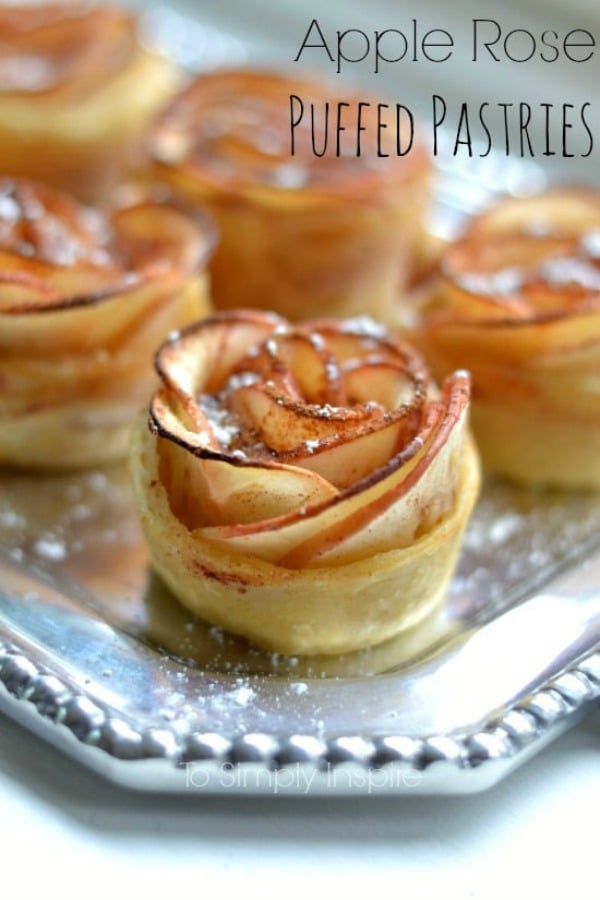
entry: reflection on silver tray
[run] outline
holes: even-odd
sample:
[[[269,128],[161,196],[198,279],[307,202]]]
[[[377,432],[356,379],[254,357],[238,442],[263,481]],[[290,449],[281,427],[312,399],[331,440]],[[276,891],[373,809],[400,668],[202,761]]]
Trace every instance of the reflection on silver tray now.
[[[152,791],[316,794],[470,792],[493,784],[592,708],[600,697],[600,501],[594,496],[527,492],[493,480],[485,484],[443,612],[409,634],[367,651],[330,658],[289,658],[266,653],[189,617],[151,575],[124,467],[34,479],[22,474],[0,474],[0,707],[76,759],[117,783]],[[440,170],[435,231],[446,237],[466,214],[481,206],[496,190],[539,189],[544,177],[536,167],[488,161]],[[172,11],[162,11],[157,31],[168,38],[180,21]]]
[[[42,481],[18,474],[2,475],[0,490],[0,683],[0,699],[4,708],[91,767],[115,781],[151,790],[334,792],[471,791],[490,785],[591,707],[600,694],[600,504],[586,495],[532,494],[495,481],[487,484],[468,532],[460,566],[443,613],[410,634],[370,650],[334,658],[287,658],[264,652],[191,618],[148,573],[146,551],[132,506],[126,470],[118,467],[92,473],[46,476]]]

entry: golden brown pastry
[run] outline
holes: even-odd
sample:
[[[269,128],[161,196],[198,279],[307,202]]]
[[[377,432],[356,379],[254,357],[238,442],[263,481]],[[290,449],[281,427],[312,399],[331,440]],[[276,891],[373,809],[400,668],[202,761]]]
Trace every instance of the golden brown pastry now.
[[[419,339],[438,375],[462,365],[471,371],[474,385],[472,423],[485,463],[490,470],[527,484],[572,488],[600,488],[600,194],[592,190],[557,189],[529,199],[506,199],[474,220],[462,239],[445,254],[440,285],[423,309]]]
[[[184,605],[203,618],[272,650],[295,654],[336,653],[374,645],[418,623],[441,602],[455,563],[461,536],[475,500],[479,478],[478,461],[466,429],[470,379],[462,372],[448,377],[440,394],[432,385],[420,356],[365,320],[319,320],[294,327],[279,317],[256,311],[233,311],[206,318],[163,345],[156,358],[162,384],[151,401],[149,422],[143,416],[134,432],[131,459],[134,488],[154,567]]]
[[[89,200],[100,200],[138,150],[141,133],[147,122],[178,87],[180,80],[176,68],[168,61],[146,51],[138,41],[136,20],[132,14],[111,6],[72,2],[62,2],[12,5],[0,4],[0,174],[39,179]]]
[[[147,201],[103,215],[83,207],[52,189],[30,181],[0,178],[0,463],[42,467],[65,467],[91,465],[122,456],[126,451],[131,420],[155,383],[151,360],[156,346],[173,329],[207,312],[205,266],[212,240],[211,228],[171,207]]]
[[[358,98],[336,95],[336,86],[262,72],[235,70],[202,75],[192,82],[158,119],[149,139],[150,175],[193,203],[207,204],[217,220],[221,238],[211,266],[214,303],[217,308],[248,307],[270,309],[296,321],[320,315],[351,316],[364,313],[390,323],[394,318],[398,292],[408,279],[415,242],[425,219],[431,162],[416,136],[409,153],[397,156],[397,138],[407,147],[407,116],[400,114],[398,130],[394,106],[382,111],[380,129],[376,101],[363,101],[361,108],[361,156],[356,156]],[[347,133],[341,133],[339,153],[333,121],[340,101]],[[303,102],[303,118],[293,130],[294,152],[292,156],[292,122],[300,120],[300,103],[289,99],[293,94]],[[330,108],[327,133],[323,113],[326,102]]]

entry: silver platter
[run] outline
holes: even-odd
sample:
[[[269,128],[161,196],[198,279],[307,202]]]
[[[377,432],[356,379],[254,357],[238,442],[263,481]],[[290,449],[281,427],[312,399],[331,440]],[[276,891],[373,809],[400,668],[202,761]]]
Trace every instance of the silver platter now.
[[[37,478],[7,473],[0,479],[0,707],[72,756],[112,781],[150,791],[330,793],[470,792],[490,786],[592,708],[600,696],[600,503],[586,495],[532,494],[495,481],[487,483],[466,537],[462,558],[442,614],[410,634],[370,650],[333,658],[288,658],[264,653],[189,616],[150,574],[124,467],[102,471]]]

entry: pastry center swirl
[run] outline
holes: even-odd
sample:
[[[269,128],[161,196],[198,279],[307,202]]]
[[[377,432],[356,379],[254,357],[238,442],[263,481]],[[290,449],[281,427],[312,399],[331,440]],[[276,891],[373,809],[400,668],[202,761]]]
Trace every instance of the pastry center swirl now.
[[[346,330],[330,325],[308,331],[300,327],[279,327],[267,338],[243,356],[215,389],[198,394],[197,403],[209,425],[207,438],[223,452],[238,458],[262,459],[276,457],[290,460],[309,457],[332,445],[402,422],[398,437],[407,444],[418,434],[427,390],[426,378],[418,361],[399,345],[380,336],[375,325],[363,330],[360,324],[352,324]]]
[[[449,255],[445,269],[445,274],[463,290],[509,304],[517,298],[523,314],[549,313],[572,309],[596,299],[600,293],[600,225],[586,227],[576,234],[568,234],[552,229],[551,223],[540,223],[529,228],[517,229],[513,232],[480,236],[476,234],[467,238]]]

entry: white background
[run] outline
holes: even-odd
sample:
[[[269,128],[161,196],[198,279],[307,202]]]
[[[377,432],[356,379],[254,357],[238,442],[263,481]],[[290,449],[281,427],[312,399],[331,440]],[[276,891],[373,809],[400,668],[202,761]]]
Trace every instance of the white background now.
[[[2,722],[0,750],[0,893],[4,900],[107,900],[112,897],[147,900],[228,896],[326,897],[330,892],[373,898],[389,896],[411,900],[598,900],[598,811],[600,807],[600,718],[597,714],[567,734],[499,785],[482,794],[461,797],[343,798],[335,799],[267,797],[261,800],[231,796],[207,797],[196,792],[185,798],[148,797],[118,790],[79,768],[7,720]]]

